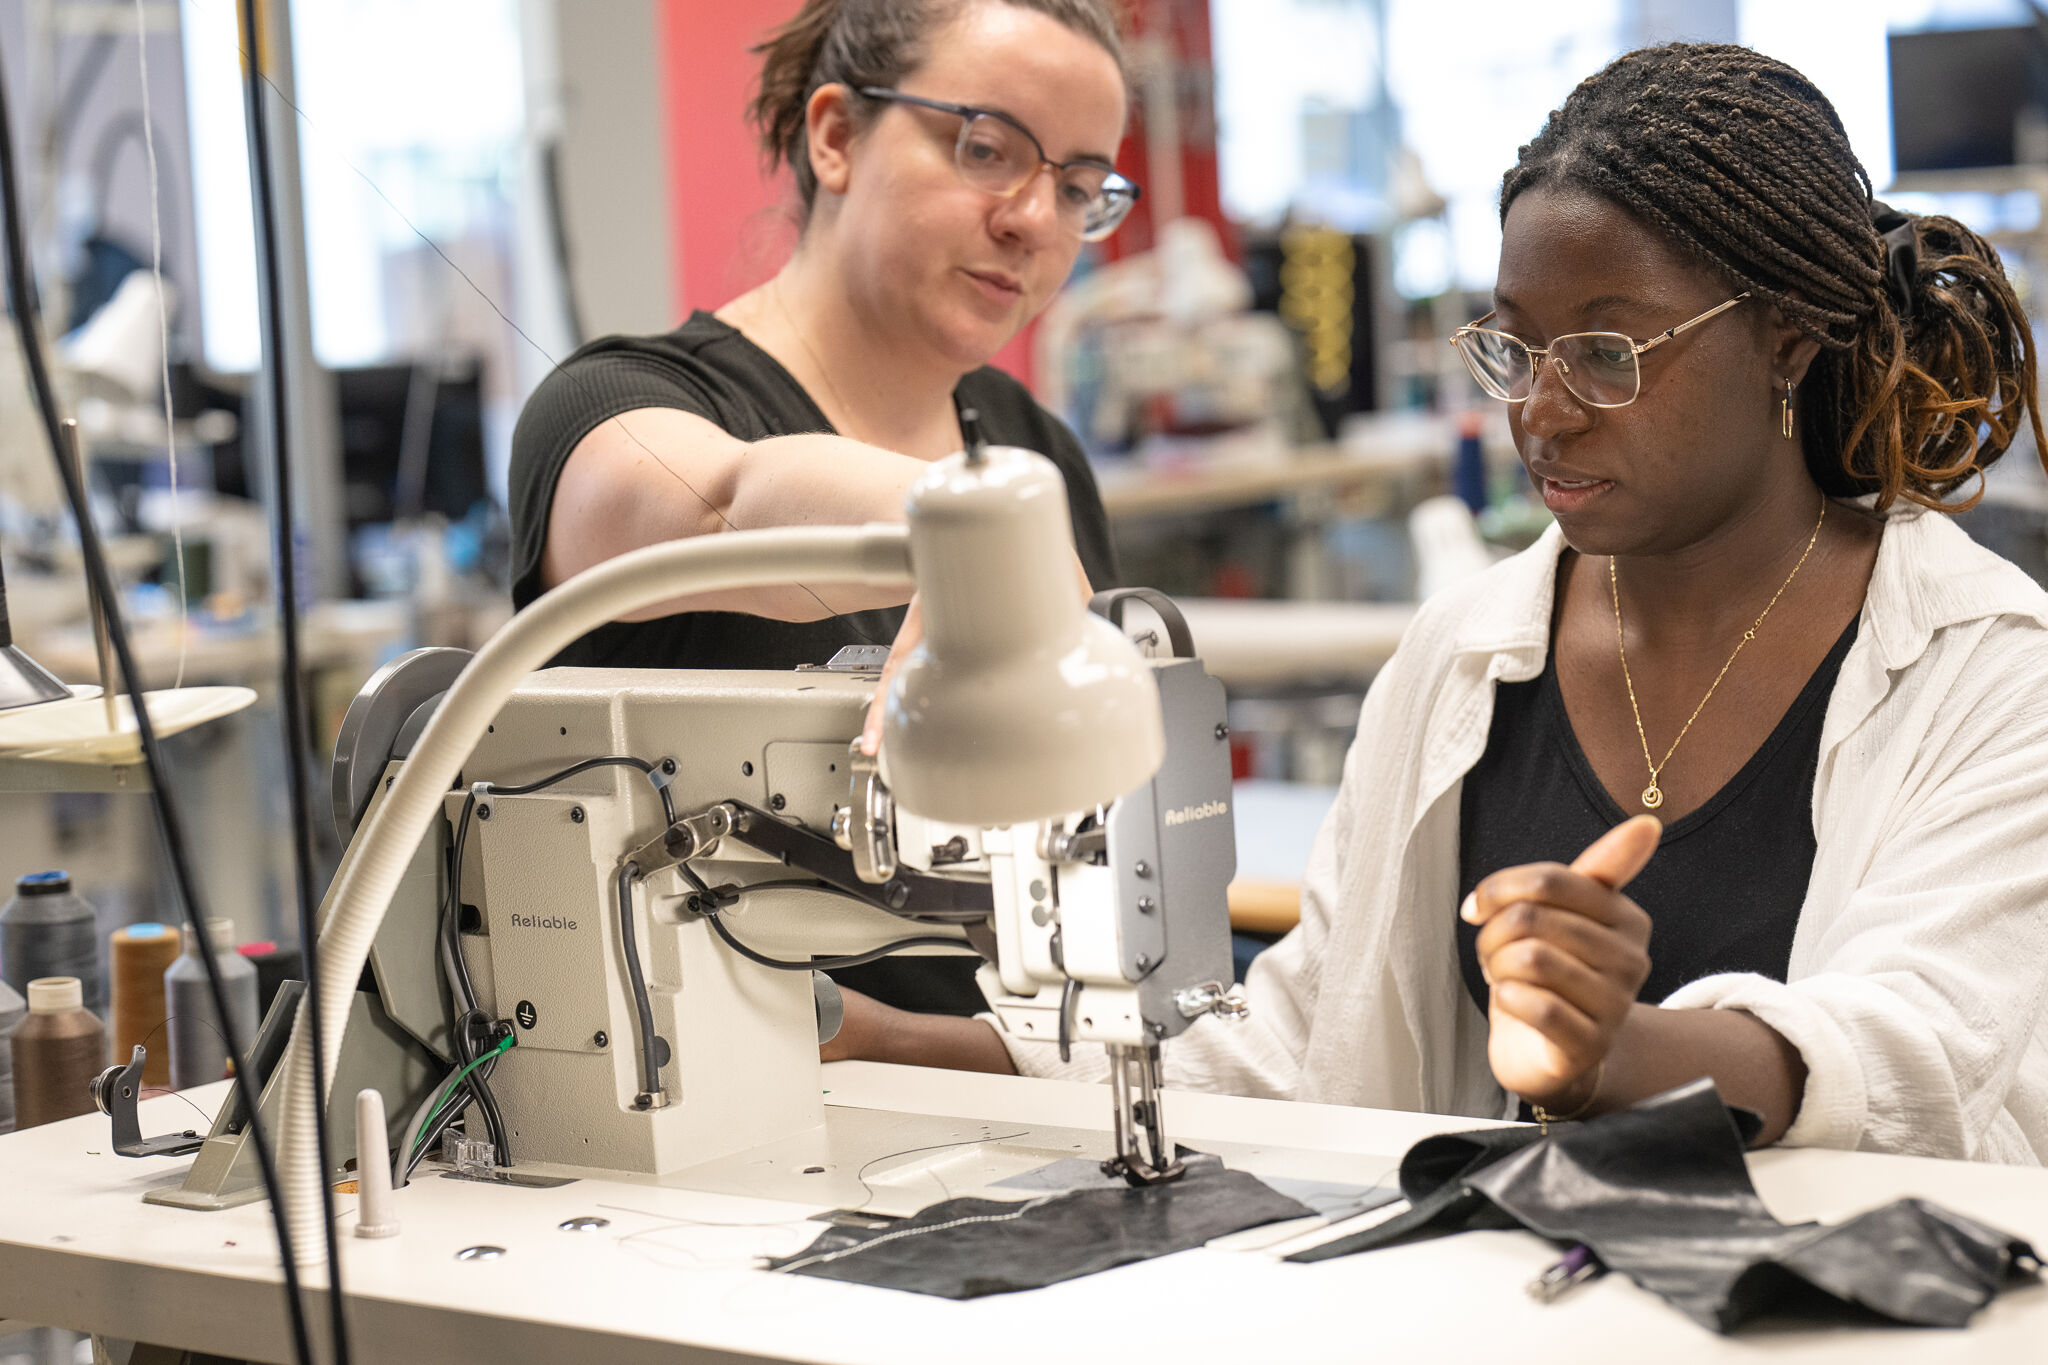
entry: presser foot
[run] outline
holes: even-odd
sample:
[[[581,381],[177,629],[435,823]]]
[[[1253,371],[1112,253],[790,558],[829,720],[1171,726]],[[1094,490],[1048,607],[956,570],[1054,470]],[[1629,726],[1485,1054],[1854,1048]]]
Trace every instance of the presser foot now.
[[[1137,1187],[1165,1184],[1183,1177],[1186,1169],[1175,1148],[1165,1139],[1160,1100],[1160,1054],[1156,1044],[1139,1047],[1118,1044],[1108,1047],[1114,1110],[1115,1155],[1102,1163],[1104,1173]]]
[[[1120,1155],[1101,1162],[1101,1168],[1105,1175],[1120,1179],[1135,1188],[1171,1183],[1185,1175],[1185,1164],[1177,1159],[1162,1168],[1155,1168],[1140,1158]]]

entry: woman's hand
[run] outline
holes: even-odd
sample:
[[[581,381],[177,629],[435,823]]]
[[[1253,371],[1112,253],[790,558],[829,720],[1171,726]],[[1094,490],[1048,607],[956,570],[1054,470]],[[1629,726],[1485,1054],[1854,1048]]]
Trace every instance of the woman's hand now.
[[[1649,970],[1650,916],[1619,891],[1646,865],[1656,848],[1662,825],[1652,816],[1639,816],[1610,830],[1571,865],[1531,864],[1501,870],[1482,881],[1459,913],[1481,927],[1476,950],[1490,988],[1489,1062],[1499,1084],[1536,1106],[1574,1115],[1595,1102],[1603,1064]]]

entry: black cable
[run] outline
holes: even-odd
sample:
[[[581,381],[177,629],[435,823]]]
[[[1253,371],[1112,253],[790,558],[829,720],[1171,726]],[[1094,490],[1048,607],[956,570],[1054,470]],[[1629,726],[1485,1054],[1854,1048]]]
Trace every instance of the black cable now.
[[[513,1158],[509,1140],[510,1132],[494,1094],[488,1086],[488,1074],[496,1068],[496,1058],[488,1058],[466,1077],[464,1089],[482,1111],[490,1138],[503,1164],[511,1164]],[[485,1055],[489,1047],[480,1040],[480,1034],[487,1034],[496,1023],[480,1009],[472,1008],[458,1018],[454,1037],[459,1068],[467,1067]]]
[[[465,800],[457,825],[453,843],[447,893],[442,908],[440,925],[445,974],[460,1010],[474,1009],[477,1005],[474,983],[460,945],[460,890],[468,829],[477,801],[473,790]]]
[[[715,889],[700,885],[701,889],[716,897],[720,906],[735,903],[742,895],[771,890],[796,889],[813,891],[854,902],[877,909],[882,908],[876,901],[811,877],[797,877],[733,885]]]
[[[308,737],[300,666],[296,558],[290,462],[285,340],[277,222],[278,200],[271,161],[268,120],[260,90],[261,61],[256,0],[244,0],[238,7],[243,43],[251,58],[243,65],[243,97],[249,134],[259,291],[269,395],[275,572],[281,647],[280,703],[294,855],[294,875],[311,1047],[316,1140],[329,1290],[328,1302],[334,1362],[347,1365],[350,1359],[344,1287],[331,1179],[334,1168],[326,1118],[328,1091],[317,945],[317,902],[313,885],[311,817],[307,771]]]
[[[466,1046],[466,1065],[475,1062],[496,1045],[491,1035],[498,1024],[479,1009],[471,1011],[464,1021],[464,1034]],[[493,1093],[486,1084],[481,1089],[478,1099],[503,1164],[511,1165],[510,1131]],[[472,1074],[472,1078],[482,1075],[486,1080],[497,1064],[497,1057],[488,1057]]]
[[[521,796],[535,793],[589,770],[603,766],[630,766],[652,777],[657,765],[639,758],[626,755],[610,755],[582,760],[556,773],[529,783],[513,785],[494,783],[486,783],[490,795]],[[657,788],[667,822],[672,825],[675,819],[672,796],[668,784],[662,783]]]
[[[652,1097],[660,1091],[660,1064],[658,1059],[651,1006],[639,958],[633,910],[632,888],[639,875],[638,863],[628,861],[619,870],[616,882],[620,938],[639,1025],[639,1047],[643,1097]]]
[[[927,946],[957,948],[967,946],[964,939],[936,936],[915,936],[891,942],[866,952],[835,957],[800,960],[781,960],[768,957],[740,942],[723,923],[718,913],[714,912],[703,916],[727,946],[748,960],[764,967],[786,971],[827,971],[860,966],[907,949]]]
[[[4,75],[0,75],[0,214],[6,229],[5,268],[14,321],[37,408],[76,523],[90,591],[101,602],[108,636],[132,705],[153,806],[177,895],[198,949],[209,991],[234,1068],[233,1083],[269,1199],[282,1265],[295,1358],[306,1365],[314,1360],[285,1207],[274,1158],[260,1122],[260,1104],[225,991],[187,855],[179,814],[142,690],[114,583],[108,568],[80,473],[69,458],[40,332],[17,186],[18,173]]]
[[[458,1095],[463,1096],[459,1102],[446,1105],[407,1154],[393,1188],[403,1187],[420,1163],[447,1131],[463,1118],[472,1106],[482,1109],[495,1148],[504,1129],[504,1120],[497,1110],[497,1103],[487,1087],[479,1094],[465,1085]],[[455,1074],[482,1054],[474,1043],[474,1028],[494,1023],[479,1010],[472,1010],[457,1022],[457,1037],[466,1040],[457,1050],[462,1059],[450,1073]],[[486,1074],[495,1069],[497,1057],[490,1057],[465,1080]],[[499,1164],[510,1164],[505,1148],[497,1147]],[[405,1141],[416,1142],[409,1133]],[[437,1094],[445,1078],[435,1088]]]
[[[473,791],[465,801],[453,843],[447,893],[442,905],[437,928],[445,975],[458,1012],[451,1034],[451,1044],[459,1070],[481,1056],[477,1029],[492,1022],[479,1008],[474,985],[461,945],[459,924],[461,871],[465,858],[466,836],[477,799]],[[496,1068],[492,1060],[466,1076],[462,1087],[483,1110],[491,1139],[508,1165],[513,1159],[509,1140],[510,1132],[488,1083],[489,1073]]]

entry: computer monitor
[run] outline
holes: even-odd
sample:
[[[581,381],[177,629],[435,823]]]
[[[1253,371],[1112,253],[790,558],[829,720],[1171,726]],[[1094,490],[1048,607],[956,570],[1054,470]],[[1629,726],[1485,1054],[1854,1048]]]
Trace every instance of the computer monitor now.
[[[421,513],[437,513],[453,521],[462,520],[477,502],[487,498],[481,399],[481,362],[473,355],[332,371],[340,416],[340,438],[347,525],[351,528]],[[426,426],[423,448],[408,448],[408,421]]]
[[[1891,34],[1888,38],[1894,153],[1898,173],[2005,167],[2041,157],[2044,149],[2023,147],[2015,133],[2029,119],[2048,132],[2048,41],[2043,38],[2043,21],[2028,25]]]

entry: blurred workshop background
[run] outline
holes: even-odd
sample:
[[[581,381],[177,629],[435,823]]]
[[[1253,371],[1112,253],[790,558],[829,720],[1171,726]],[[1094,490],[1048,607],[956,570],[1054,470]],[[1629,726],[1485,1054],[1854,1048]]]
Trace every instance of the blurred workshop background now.
[[[2022,0],[1656,0],[1131,0],[1128,17],[1138,99],[1119,164],[1146,192],[1122,230],[1088,249],[1058,301],[999,358],[1080,433],[1095,463],[1127,577],[1181,599],[1201,654],[1230,690],[1240,869],[1232,904],[1246,953],[1293,921],[1298,877],[1370,683],[1421,598],[1540,535],[1548,515],[1527,494],[1500,406],[1478,394],[1445,338],[1491,305],[1499,176],[1575,82],[1627,47],[1679,37],[1747,43],[1800,67],[1832,97],[1882,197],[1902,207],[1951,213],[1995,240],[2029,305],[2048,266],[2048,17]],[[782,0],[267,0],[279,93],[296,107],[273,154],[287,186],[282,305],[294,384],[300,581],[319,773],[347,702],[379,663],[419,644],[477,645],[508,616],[505,491],[509,435],[525,394],[583,338],[663,329],[772,275],[794,241],[788,184],[766,176],[741,110],[757,65],[746,49],[798,6]],[[278,662],[262,467],[243,457],[260,345],[234,0],[0,0],[0,27],[41,295],[148,684],[244,683],[265,701],[168,744],[195,797],[190,815],[205,893],[244,945],[291,944],[290,843],[274,697]],[[79,555],[9,334],[0,337],[0,562],[16,641],[69,682],[97,677]],[[67,868],[101,929],[170,915],[148,806],[110,769],[101,791],[0,790],[0,877]],[[2030,450],[2003,461],[1963,526],[2038,576],[2048,576],[2048,487]],[[323,821],[321,886],[340,846]],[[158,328],[157,255],[170,325]]]

